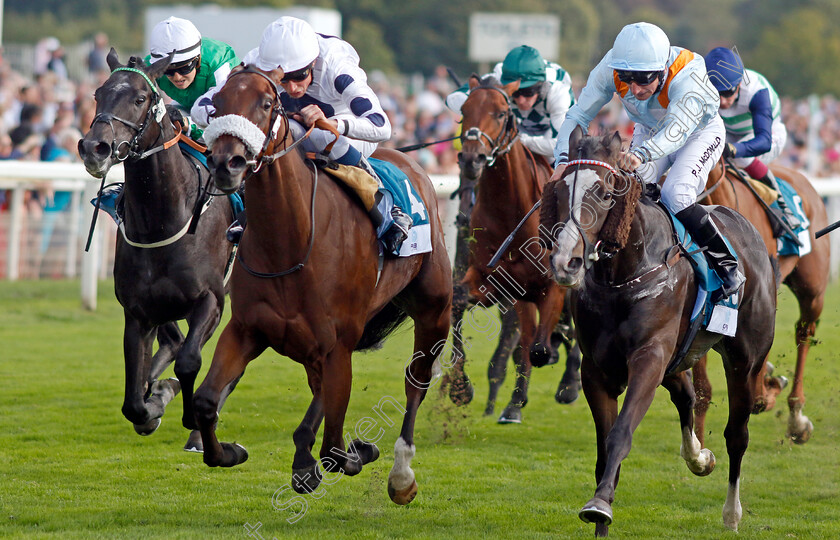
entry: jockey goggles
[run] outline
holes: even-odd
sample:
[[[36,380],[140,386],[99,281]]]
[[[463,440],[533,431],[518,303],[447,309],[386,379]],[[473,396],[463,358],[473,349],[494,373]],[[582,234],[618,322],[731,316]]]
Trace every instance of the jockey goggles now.
[[[634,82],[638,85],[645,86],[655,81],[660,75],[662,71],[640,71],[616,70],[617,76],[620,82],[628,84]]]
[[[195,69],[198,64],[200,57],[196,57],[191,60],[185,64],[178,66],[168,68],[164,73],[165,75],[170,77],[174,76],[178,74],[182,76],[187,76]]]
[[[727,90],[719,91],[719,93],[720,97],[724,98],[728,98],[733,96],[738,91],[739,85]]]
[[[522,97],[529,98],[535,95],[539,92],[540,86],[539,84],[535,84],[530,87],[519,89],[510,96],[513,98],[517,98]]]
[[[281,79],[280,83],[299,82],[303,81],[308,78],[312,70],[314,64],[310,64],[310,65],[306,67],[299,70],[290,72],[285,74]]]

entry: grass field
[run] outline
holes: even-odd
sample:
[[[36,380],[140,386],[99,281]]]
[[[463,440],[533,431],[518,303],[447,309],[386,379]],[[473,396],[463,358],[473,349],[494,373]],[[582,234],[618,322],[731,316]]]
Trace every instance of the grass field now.
[[[120,413],[123,392],[122,313],[110,286],[101,286],[98,311],[81,310],[77,282],[0,283],[0,538],[29,538],[590,538],[595,528],[578,520],[577,511],[594,493],[595,436],[591,418],[583,397],[572,406],[560,406],[552,400],[562,369],[556,366],[535,370],[523,425],[499,425],[481,415],[487,390],[486,361],[493,343],[475,335],[468,370],[476,385],[476,400],[466,408],[455,408],[434,389],[419,411],[414,466],[420,491],[413,504],[398,508],[387,498],[386,484],[399,424],[384,427],[380,459],[355,477],[333,477],[320,496],[279,510],[292,494],[282,489],[291,481],[292,436],[310,400],[302,367],[271,352],[252,362],[221,416],[218,431],[222,440],[239,442],[249,450],[250,460],[234,469],[209,469],[198,455],[181,451],[188,433],[179,425],[181,397],[174,399],[157,433],[140,438]],[[815,424],[814,436],[805,446],[794,445],[784,438],[787,410],[784,395],[775,410],[750,419],[751,443],[744,461],[741,492],[744,514],[738,538],[837,538],[840,533],[840,419],[837,414],[840,370],[840,285],[831,288],[806,373],[807,414]],[[721,523],[729,463],[722,434],[726,418],[725,386],[718,357],[709,360],[715,393],[709,415],[707,444],[717,457],[717,470],[707,478],[693,477],[679,456],[679,418],[663,388],[635,435],[632,452],[624,463],[610,533],[613,538],[736,538]],[[402,367],[410,355],[411,332],[403,328],[381,351],[356,357],[353,389],[346,429],[368,415],[384,396],[403,400]],[[797,309],[787,289],[780,298],[778,329],[772,357],[778,372],[790,376],[794,360],[792,331]],[[513,386],[510,374],[500,395],[506,400]],[[214,340],[205,349],[205,371],[212,356]]]

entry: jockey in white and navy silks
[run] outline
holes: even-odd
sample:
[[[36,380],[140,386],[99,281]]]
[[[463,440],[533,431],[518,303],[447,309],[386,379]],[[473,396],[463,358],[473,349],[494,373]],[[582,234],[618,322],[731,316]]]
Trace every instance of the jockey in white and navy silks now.
[[[764,183],[778,192],[779,188],[775,177],[767,166],[779,156],[787,140],[787,132],[781,117],[780,98],[765,77],[753,70],[745,69],[742,60],[735,51],[722,47],[711,50],[705,58],[706,67],[710,80],[720,94],[720,113],[726,129],[726,147],[723,155],[734,158],[734,164],[745,170],[751,177]],[[778,202],[789,225],[793,230],[802,224],[786,205],[783,197],[779,197]]]
[[[517,119],[520,132],[519,137],[524,146],[533,152],[550,158],[553,154],[559,130],[567,112],[575,102],[571,77],[559,64],[546,61],[535,48],[525,45],[512,49],[503,61],[496,65],[491,75],[503,85],[519,80],[519,89],[510,96],[516,106],[511,109]],[[459,112],[469,93],[469,85],[465,85],[446,97],[446,105],[454,111]]]
[[[626,170],[635,171],[648,183],[654,183],[667,172],[661,191],[662,202],[685,226],[699,244],[708,248],[705,252],[708,261],[723,282],[723,296],[729,296],[740,288],[746,278],[738,270],[736,260],[705,208],[695,202],[705,186],[708,174],[722,154],[725,136],[723,122],[718,114],[719,98],[717,90],[709,83],[703,57],[681,47],[672,47],[666,34],[658,26],[642,22],[625,26],[618,35],[613,46],[591,73],[576,103],[569,111],[559,133],[555,153],[555,171],[551,179],[558,180],[568,164],[570,134],[577,125],[586,129],[601,109],[617,93],[631,121],[636,122],[630,150],[622,155],[619,165]]]
[[[341,164],[361,167],[382,183],[366,159],[376,150],[378,143],[390,139],[392,132],[391,124],[376,95],[367,83],[366,72],[359,67],[359,55],[350,44],[336,37],[317,34],[307,22],[293,17],[283,16],[271,23],[264,32],[259,47],[251,50],[242,62],[264,71],[282,69],[284,73],[279,86],[282,105],[290,117],[290,128],[295,139],[300,139],[316,120],[324,120],[333,124],[341,135],[336,141],[328,157]],[[388,253],[396,254],[411,225],[411,217],[394,204],[389,214],[370,215],[381,234],[381,239]],[[336,138],[331,132],[316,128],[301,145],[307,151],[320,153]]]

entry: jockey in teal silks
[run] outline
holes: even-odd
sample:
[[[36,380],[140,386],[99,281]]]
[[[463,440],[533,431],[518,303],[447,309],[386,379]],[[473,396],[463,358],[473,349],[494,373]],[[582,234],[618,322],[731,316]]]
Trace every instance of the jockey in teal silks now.
[[[578,124],[585,130],[601,109],[617,93],[635,127],[630,149],[622,154],[619,164],[622,169],[637,172],[646,183],[655,183],[667,171],[661,194],[662,203],[681,221],[697,243],[704,247],[707,260],[723,282],[722,296],[727,297],[737,292],[746,279],[738,269],[737,260],[706,209],[695,202],[706,183],[709,172],[720,158],[725,142],[725,126],[718,113],[720,98],[716,89],[708,80],[703,57],[686,49],[671,45],[668,37],[660,28],[650,23],[641,22],[625,26],[615,40],[613,47],[593,70],[576,103],[569,111],[559,133],[555,150],[555,171],[550,180],[559,180],[569,161],[569,137]]]
[[[710,51],[705,60],[707,71],[711,81],[720,94],[720,113],[726,129],[726,145],[723,156],[734,158],[734,163],[748,173],[751,177],[764,183],[779,193],[778,203],[789,226],[794,229],[801,225],[800,221],[787,206],[781,194],[776,178],[767,165],[780,155],[787,138],[787,131],[781,119],[781,109],[779,97],[768,81],[759,73],[746,69],[737,53],[724,47],[719,47]]]

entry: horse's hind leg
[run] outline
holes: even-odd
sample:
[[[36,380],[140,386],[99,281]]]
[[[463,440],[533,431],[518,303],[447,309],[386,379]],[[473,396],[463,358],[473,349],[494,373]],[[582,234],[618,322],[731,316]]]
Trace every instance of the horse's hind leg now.
[[[246,333],[236,321],[232,320],[225,328],[219,339],[210,368],[204,380],[196,391],[193,399],[196,421],[201,432],[204,451],[203,460],[209,466],[233,466],[244,462],[248,456],[244,448],[239,444],[220,443],[216,437],[215,430],[223,391],[242,375],[247,364],[264,350],[266,345],[258,341],[251,333]]]
[[[520,335],[518,318],[516,311],[507,307],[501,318],[501,327],[499,341],[488,365],[489,395],[484,414],[486,416],[493,415],[498,391],[505,379],[508,359],[519,343]]]
[[[447,295],[426,299],[421,313],[411,313],[415,323],[415,340],[414,353],[405,370],[406,409],[399,437],[395,444],[395,460],[388,479],[388,492],[392,501],[401,505],[410,503],[416,495],[417,489],[414,472],[410,465],[415,454],[414,435],[414,428],[417,411],[431,383],[434,364],[437,356],[446,343],[449,318],[449,303]]]
[[[704,354],[697,362],[691,370],[695,395],[695,404],[694,408],[695,416],[695,434],[702,448],[704,444],[705,438],[705,420],[712,396],[712,390],[707,371],[707,355]]]
[[[157,333],[158,349],[152,357],[152,363],[149,380],[150,384],[155,381],[166,368],[176,357],[184,341],[184,336],[175,320],[164,324],[157,327]]]
[[[581,386],[580,368],[581,364],[581,352],[574,334],[574,330],[568,302],[565,302],[563,314],[552,336],[552,340],[556,338],[562,341],[566,351],[566,366],[555,395],[555,400],[561,404],[570,404],[577,400]]]
[[[715,465],[715,457],[708,449],[703,448],[693,429],[695,396],[693,387],[689,378],[688,372],[680,372],[664,379],[662,384],[669,391],[672,401],[676,407],[679,415],[682,437],[680,452],[681,457],[685,460],[690,471],[698,476],[705,476],[711,473]]]
[[[528,399],[527,395],[531,370],[531,362],[529,356],[530,348],[534,341],[536,330],[536,311],[534,303],[520,301],[515,304],[516,311],[519,317],[521,333],[519,347],[520,355],[515,350],[513,357],[516,369],[516,378],[515,387],[510,401],[498,419],[498,423],[521,423],[522,419],[521,409],[527,404]]]
[[[791,391],[788,397],[788,404],[790,412],[787,431],[787,435],[794,442],[798,444],[805,444],[810,438],[813,431],[813,424],[802,412],[805,404],[804,385],[804,370],[811,341],[815,335],[818,318],[822,311],[824,299],[823,293],[812,296],[807,296],[801,293],[798,297],[800,308],[800,317],[796,325],[797,361]]]

